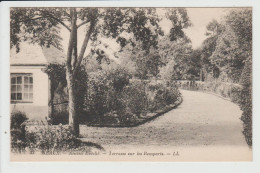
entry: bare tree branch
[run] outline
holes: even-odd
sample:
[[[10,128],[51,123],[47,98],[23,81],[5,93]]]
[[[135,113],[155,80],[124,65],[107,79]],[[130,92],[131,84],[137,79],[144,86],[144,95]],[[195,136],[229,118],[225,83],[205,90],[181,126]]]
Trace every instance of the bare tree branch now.
[[[71,29],[68,27],[70,26],[68,26],[63,22],[57,18],[50,14],[46,15],[43,15],[39,17],[28,19],[17,21],[18,23],[22,22],[26,22],[35,20],[42,19],[47,17],[51,18],[55,20],[61,24],[68,30],[71,32]]]
[[[68,46],[67,55],[67,66],[69,71],[73,70],[72,69],[71,67],[72,51],[73,53],[74,40],[75,32],[77,32],[76,23],[77,18],[76,14],[76,10],[75,8],[71,8],[70,11],[71,19],[72,17],[71,24],[72,28],[70,33],[70,37]]]
[[[40,19],[45,18],[41,16],[42,17],[39,17],[28,19],[17,21],[18,23],[22,22],[26,22]]]
[[[57,18],[50,14],[49,14],[45,16],[48,17],[49,17],[55,20],[61,24],[68,30],[71,32],[71,29],[68,27],[70,26],[68,26],[63,22]]]
[[[85,21],[78,25],[77,28],[81,27],[81,26],[90,22],[90,20],[86,20],[88,21]]]
[[[81,48],[80,53],[78,57],[78,60],[75,67],[74,68],[74,72],[78,70],[79,67],[84,56],[85,51],[87,46],[92,32],[93,32],[95,25],[95,19],[92,19],[90,24],[89,29],[86,34]]]

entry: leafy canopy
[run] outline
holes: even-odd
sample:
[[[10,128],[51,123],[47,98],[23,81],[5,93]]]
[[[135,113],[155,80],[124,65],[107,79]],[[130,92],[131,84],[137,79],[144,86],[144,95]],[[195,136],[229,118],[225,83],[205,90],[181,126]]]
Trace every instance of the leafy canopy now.
[[[155,8],[76,8],[77,24],[77,29],[83,26],[89,27],[92,21],[95,25],[93,30],[90,39],[94,45],[99,43],[97,39],[101,36],[116,39],[121,46],[125,46],[127,39],[123,36],[122,32],[132,33],[136,39],[141,41],[143,49],[148,49],[152,46],[156,46],[156,40],[159,34],[164,34],[158,24],[160,20],[157,14]],[[61,48],[60,42],[62,38],[60,36],[60,28],[64,27],[71,32],[72,28],[72,17],[70,12],[71,8],[11,8],[11,46],[16,45],[18,49],[20,41],[27,41],[39,44],[42,46],[48,46],[52,45],[58,48]]]

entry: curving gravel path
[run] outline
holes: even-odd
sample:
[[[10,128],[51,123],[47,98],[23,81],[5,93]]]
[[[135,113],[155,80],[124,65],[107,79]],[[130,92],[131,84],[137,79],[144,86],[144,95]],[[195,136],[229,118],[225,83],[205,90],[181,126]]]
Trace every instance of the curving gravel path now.
[[[202,147],[209,146],[220,147],[218,146],[227,147],[235,146],[244,148],[248,148],[242,133],[242,121],[239,119],[242,113],[238,106],[231,102],[210,94],[200,92],[181,90],[183,98],[183,103],[173,110],[149,122],[137,127],[125,128],[105,128],[81,126],[80,128],[82,137],[84,135],[84,140],[94,142],[100,144],[107,150],[119,149],[122,150],[135,149],[164,148],[193,147]]]

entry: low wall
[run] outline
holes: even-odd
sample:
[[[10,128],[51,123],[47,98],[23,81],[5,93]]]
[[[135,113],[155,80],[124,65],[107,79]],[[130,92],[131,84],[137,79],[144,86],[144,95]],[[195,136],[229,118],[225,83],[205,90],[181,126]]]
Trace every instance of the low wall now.
[[[242,88],[242,86],[238,84],[225,82],[220,82],[216,81],[212,82],[192,81],[177,81],[177,85],[182,89],[190,90],[207,92],[212,93],[217,95],[231,100],[231,101],[236,103],[238,100],[238,98]]]
[[[18,104],[11,104],[11,108],[10,106],[11,112],[16,111],[24,112],[26,114],[27,118],[29,118],[31,120],[45,120],[46,117],[48,117],[48,106],[38,106],[34,105]]]

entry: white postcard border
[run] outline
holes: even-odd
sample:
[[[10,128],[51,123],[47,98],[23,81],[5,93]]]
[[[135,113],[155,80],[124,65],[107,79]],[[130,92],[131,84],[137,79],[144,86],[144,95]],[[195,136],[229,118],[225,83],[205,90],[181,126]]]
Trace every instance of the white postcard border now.
[[[231,173],[256,172],[260,170],[260,154],[259,150],[260,142],[259,138],[260,130],[259,124],[260,122],[260,110],[258,105],[260,104],[260,91],[256,89],[260,88],[260,83],[258,75],[260,72],[260,56],[259,52],[260,40],[260,24],[259,20],[260,12],[260,1],[244,0],[227,0],[223,1],[215,0],[187,0],[179,1],[175,0],[169,1],[150,1],[91,1],[80,1],[74,2],[64,1],[28,2],[1,2],[0,5],[1,22],[0,45],[0,81],[0,108],[1,114],[0,123],[0,145],[1,153],[0,157],[1,161],[0,171],[4,173],[15,172],[22,173],[35,172],[39,173],[54,172],[77,172],[81,171],[88,172],[122,172],[126,173],[139,172],[210,172],[214,173],[225,172]],[[183,162],[162,162],[158,163],[154,162],[140,162],[136,163],[132,162],[63,162],[45,162],[41,163],[35,162],[26,162],[22,163],[14,162],[10,162],[9,151],[10,151],[9,142],[9,91],[9,61],[9,16],[9,7],[18,7],[33,6],[56,6],[54,7],[75,6],[122,7],[133,7],[137,6],[146,7],[214,7],[253,7],[253,92],[253,162],[220,162],[216,163],[195,162],[191,163]]]

